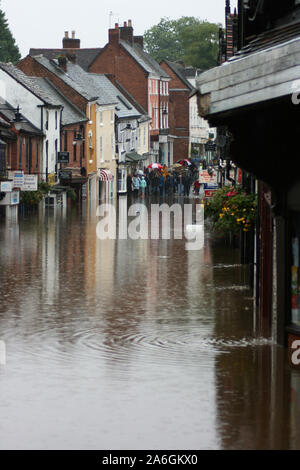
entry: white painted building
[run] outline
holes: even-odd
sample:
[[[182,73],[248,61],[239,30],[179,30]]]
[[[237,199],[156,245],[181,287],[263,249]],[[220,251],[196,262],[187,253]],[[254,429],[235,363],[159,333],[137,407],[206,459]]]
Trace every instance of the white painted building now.
[[[44,135],[43,142],[43,148],[41,156],[40,172],[39,179],[54,183],[56,170],[57,156],[57,152],[60,151],[60,133],[62,106],[56,103],[44,90],[40,88],[35,78],[29,77],[13,65],[9,64],[0,63],[0,96],[13,107],[20,108],[20,112],[29,122],[42,131]]]

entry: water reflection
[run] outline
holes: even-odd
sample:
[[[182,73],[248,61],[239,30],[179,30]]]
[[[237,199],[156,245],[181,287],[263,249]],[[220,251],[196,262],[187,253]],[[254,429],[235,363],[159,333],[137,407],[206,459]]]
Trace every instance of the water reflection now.
[[[252,306],[251,293],[248,288],[248,270],[238,263],[238,252],[211,242],[207,232],[204,249],[198,252],[185,250],[185,240],[98,240],[96,234],[97,221],[95,206],[65,211],[49,209],[37,217],[28,215],[12,226],[4,224],[0,225],[0,283],[1,295],[0,318],[0,338],[7,344],[7,365],[0,368],[0,448],[122,448],[190,449],[205,448],[299,448],[300,374],[288,368],[284,350],[253,336]]]

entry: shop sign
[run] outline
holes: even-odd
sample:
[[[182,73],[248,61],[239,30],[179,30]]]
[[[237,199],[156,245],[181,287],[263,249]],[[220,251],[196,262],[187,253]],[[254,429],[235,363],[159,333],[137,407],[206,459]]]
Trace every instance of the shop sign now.
[[[58,163],[69,163],[69,152],[58,152]]]
[[[17,171],[13,172],[13,187],[16,188],[22,188],[24,184],[24,172],[22,171]]]
[[[211,190],[210,188],[209,190],[205,190],[204,192],[205,196],[205,198],[212,198],[216,192],[216,189]]]
[[[0,192],[11,192],[12,190],[12,182],[8,181],[4,181],[6,182],[1,182],[0,185]]]
[[[20,195],[19,191],[13,191],[11,194],[11,205],[15,205],[19,204],[20,199]]]
[[[20,189],[23,191],[37,191],[38,187],[38,180],[37,175],[24,175],[24,183],[22,188]]]
[[[213,183],[217,184],[217,172],[213,171],[212,175],[209,174],[207,170],[202,170],[201,172],[200,170],[199,182],[203,184],[204,183]]]

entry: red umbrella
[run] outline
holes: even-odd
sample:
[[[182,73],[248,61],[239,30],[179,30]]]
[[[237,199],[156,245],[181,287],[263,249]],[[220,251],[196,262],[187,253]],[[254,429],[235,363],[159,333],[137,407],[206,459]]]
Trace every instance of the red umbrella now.
[[[162,169],[163,167],[161,164],[157,163],[153,163],[149,165],[148,164],[148,168],[155,169]]]
[[[188,159],[182,159],[184,160],[180,160],[175,163],[178,163],[182,165],[189,166],[193,165],[192,164]]]

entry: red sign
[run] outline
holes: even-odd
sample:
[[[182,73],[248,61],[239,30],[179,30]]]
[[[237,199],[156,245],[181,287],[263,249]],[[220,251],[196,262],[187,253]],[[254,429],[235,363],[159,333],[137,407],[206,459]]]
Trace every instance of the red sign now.
[[[205,192],[205,197],[208,198],[212,198],[214,195],[216,191],[217,190],[207,190],[203,191]]]

